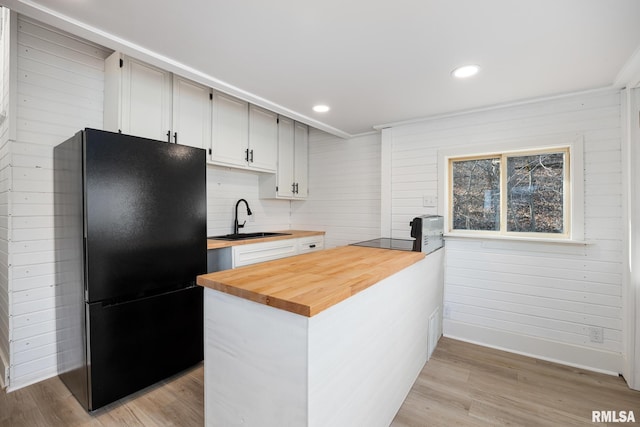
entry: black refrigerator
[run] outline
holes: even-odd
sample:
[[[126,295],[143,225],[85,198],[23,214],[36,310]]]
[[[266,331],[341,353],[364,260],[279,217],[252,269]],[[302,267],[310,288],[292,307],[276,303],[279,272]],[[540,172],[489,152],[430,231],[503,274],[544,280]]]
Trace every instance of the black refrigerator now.
[[[85,129],[54,148],[54,199],[55,213],[57,358],[60,377],[82,405],[92,411],[157,382],[198,363],[203,359],[203,313],[202,288],[195,284],[196,276],[206,272],[206,163],[205,150],[99,130]]]

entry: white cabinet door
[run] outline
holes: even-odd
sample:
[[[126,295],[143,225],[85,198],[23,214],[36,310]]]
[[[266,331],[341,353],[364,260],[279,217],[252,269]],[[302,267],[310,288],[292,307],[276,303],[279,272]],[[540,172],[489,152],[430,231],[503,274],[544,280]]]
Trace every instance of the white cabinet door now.
[[[211,162],[224,165],[246,167],[247,165],[248,135],[248,103],[224,94],[217,92],[213,92],[213,125]]]
[[[120,130],[124,133],[159,140],[168,141],[168,134],[171,128],[172,95],[171,90],[171,73],[162,70],[129,57],[123,56],[121,64],[121,125]]]
[[[308,126],[294,121],[285,117],[280,117],[278,127],[278,159],[276,176],[264,175],[260,177],[260,198],[301,199],[308,198]]]
[[[289,198],[293,197],[294,181],[294,121],[284,117],[280,117],[278,127],[278,157],[277,180],[277,195],[280,197],[285,197]]]
[[[251,169],[275,173],[277,168],[278,132],[277,114],[250,104],[249,113],[249,160],[248,164]]]
[[[211,100],[210,98],[211,90],[207,87],[174,75],[173,82],[173,127],[172,142],[199,148],[207,149],[210,147],[211,135]]]
[[[306,125],[295,122],[294,169],[295,191],[293,195],[296,198],[307,198],[308,194],[308,128]]]

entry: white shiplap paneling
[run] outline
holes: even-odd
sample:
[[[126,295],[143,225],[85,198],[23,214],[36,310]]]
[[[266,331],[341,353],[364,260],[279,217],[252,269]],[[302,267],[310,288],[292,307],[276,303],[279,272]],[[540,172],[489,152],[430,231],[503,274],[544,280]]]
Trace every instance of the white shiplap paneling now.
[[[8,115],[10,111],[9,103],[10,81],[10,38],[11,27],[9,9],[0,8],[0,55],[1,59],[0,94],[0,389],[8,382],[6,376],[9,367],[10,341],[10,312],[8,268],[9,262],[8,240],[9,232],[9,191],[11,187],[10,156],[11,143],[9,136],[9,122]]]
[[[311,128],[309,148],[309,200],[292,202],[292,228],[297,229],[320,230],[326,231],[325,244],[327,248],[343,245],[359,241],[380,237],[380,149],[381,143],[379,133],[357,137],[345,140]]]
[[[586,245],[576,245],[473,239],[449,239],[446,243],[444,334],[467,340],[603,371],[620,372],[622,359],[622,275],[623,233],[620,95],[616,90],[606,90],[447,118],[393,128],[391,149],[392,165],[392,232],[394,237],[408,238],[406,223],[416,214],[438,212],[435,207],[423,207],[423,196],[437,197],[441,173],[438,169],[438,151],[452,148],[515,141],[558,138],[560,142],[568,135],[582,136],[584,143],[584,208],[584,220]],[[595,328],[603,333],[603,343],[593,342],[589,336]]]
[[[101,128],[103,111],[104,60],[110,51],[23,17],[19,15],[17,39],[17,114],[16,141],[11,144],[11,163],[9,167],[11,182],[10,200],[11,226],[8,231],[8,246],[11,262],[8,267],[12,318],[10,389],[16,389],[56,374],[56,327],[55,318],[53,196],[53,147],[84,127]]]

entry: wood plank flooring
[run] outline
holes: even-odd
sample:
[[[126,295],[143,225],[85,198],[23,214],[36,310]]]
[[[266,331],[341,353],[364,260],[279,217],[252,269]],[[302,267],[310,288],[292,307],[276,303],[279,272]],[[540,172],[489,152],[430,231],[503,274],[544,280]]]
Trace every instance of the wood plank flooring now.
[[[88,426],[95,427],[118,426],[178,426],[183,427],[204,425],[204,387],[203,382],[204,372],[203,363],[195,367],[102,408],[89,414],[83,409],[59,378],[55,377],[8,394],[4,391],[0,392],[0,427],[63,427]]]
[[[591,422],[592,410],[634,411],[636,420],[640,423],[640,392],[629,389],[622,378],[596,373],[449,339],[442,337],[430,361],[426,364],[393,422],[391,427],[458,426],[590,426],[608,424],[595,424]]]
[[[633,410],[639,426],[640,422],[640,392],[630,390],[621,378],[591,372],[448,339],[442,337],[431,360],[427,363],[393,422],[391,427],[462,426],[583,426],[606,425],[591,423],[591,410]],[[79,426],[203,426],[204,420],[203,364],[90,414],[86,413],[58,378],[53,378],[8,394],[0,391],[0,427]]]

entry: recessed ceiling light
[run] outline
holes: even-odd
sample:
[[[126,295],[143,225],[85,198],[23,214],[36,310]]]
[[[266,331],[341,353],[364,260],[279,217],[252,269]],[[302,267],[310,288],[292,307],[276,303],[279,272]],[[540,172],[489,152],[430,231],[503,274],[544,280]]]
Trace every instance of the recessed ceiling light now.
[[[324,105],[317,105],[313,107],[313,109],[315,112],[322,113],[328,112],[330,109],[328,106]]]
[[[466,65],[457,68],[452,71],[452,75],[457,78],[467,78],[472,76],[478,73],[480,68],[478,65]]]

